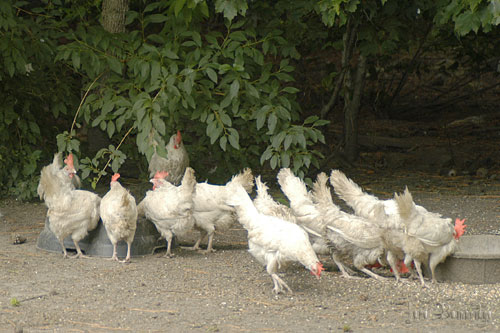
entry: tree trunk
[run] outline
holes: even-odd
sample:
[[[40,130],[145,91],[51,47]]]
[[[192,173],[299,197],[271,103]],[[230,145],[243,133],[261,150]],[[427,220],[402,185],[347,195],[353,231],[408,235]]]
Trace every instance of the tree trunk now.
[[[361,104],[361,101],[365,78],[366,68],[366,59],[363,55],[359,55],[357,66],[350,71],[346,73],[345,91],[344,122],[345,154],[348,161],[352,162],[356,160],[358,156],[358,115]]]
[[[121,33],[125,32],[125,15],[129,8],[129,0],[104,0],[102,6],[102,18],[101,23],[104,29],[109,32],[114,33]]]
[[[349,70],[349,62],[352,56],[353,52],[357,39],[357,32],[358,26],[356,22],[350,17],[347,23],[346,30],[343,36],[343,48],[341,62],[341,70],[335,82],[335,87],[333,92],[327,104],[323,106],[320,115],[323,120],[327,115],[327,113],[331,111],[337,103],[344,81],[346,72]]]

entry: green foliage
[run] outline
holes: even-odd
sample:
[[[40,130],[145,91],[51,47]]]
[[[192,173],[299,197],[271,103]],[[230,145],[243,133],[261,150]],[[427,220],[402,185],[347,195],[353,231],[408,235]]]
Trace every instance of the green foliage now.
[[[479,29],[482,28],[484,32],[489,32],[496,26],[500,24],[500,2],[496,0],[452,0],[447,4],[445,5],[435,18],[436,22],[440,24],[444,24],[450,21],[454,22],[455,31],[460,35],[465,35],[472,31],[478,33]]]
[[[281,30],[275,29],[259,32],[244,18],[234,19],[236,14],[245,15],[247,2],[216,1],[214,10],[223,14],[227,19],[214,29],[208,30],[203,25],[206,15],[202,1],[192,8],[177,0],[166,7],[163,2],[150,3],[145,7],[133,8],[127,15],[128,30],[127,34],[110,34],[97,25],[79,28],[72,34],[69,42],[59,47],[55,60],[65,63],[90,81],[98,80],[95,89],[91,90],[82,108],[79,118],[106,132],[110,138],[119,138],[132,127],[138,151],[149,159],[153,153],[153,142],[163,147],[167,138],[177,129],[182,129],[195,168],[203,176],[208,164],[217,168],[221,178],[245,166],[256,166],[260,158],[261,164],[269,160],[271,167],[290,166],[296,171],[317,162],[318,155],[309,151],[310,145],[325,140],[318,127],[326,124],[318,120],[294,125],[300,118],[300,109],[294,98],[299,89],[292,88],[294,68],[282,50],[289,46]],[[58,148],[78,151],[74,134],[70,135],[66,132],[58,136]],[[96,172],[94,163],[85,163],[83,177]],[[111,154],[114,166],[118,168],[121,162],[115,162],[115,155]],[[171,16],[172,6],[175,15]],[[217,13],[210,13],[217,18]]]
[[[16,300],[18,299],[14,297],[10,299],[10,302],[11,306],[16,307],[20,306],[21,304],[19,300]]]
[[[57,31],[44,29],[41,23],[45,18],[32,12],[28,2],[2,1],[0,5],[0,88],[0,142],[0,181],[2,185],[0,193],[15,196],[22,199],[31,199],[36,191],[40,167],[39,163],[51,160],[54,149],[54,142],[44,140],[58,130],[51,121],[51,117],[58,117],[63,124],[70,104],[78,98],[78,87],[65,66],[61,64],[54,64],[55,39],[60,35]],[[20,9],[21,5],[27,9]]]

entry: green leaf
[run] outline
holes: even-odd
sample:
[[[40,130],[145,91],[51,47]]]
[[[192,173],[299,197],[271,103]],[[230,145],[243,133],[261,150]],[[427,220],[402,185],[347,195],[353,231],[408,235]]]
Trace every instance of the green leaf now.
[[[115,123],[111,121],[109,121],[107,125],[107,133],[109,138],[111,138],[113,135],[115,131]]]
[[[284,140],[284,149],[286,152],[290,146],[293,140],[293,139],[292,135],[288,135],[290,134],[286,135],[285,139]]]
[[[122,65],[120,61],[117,58],[113,57],[107,57],[106,59],[108,64],[111,69],[111,70],[120,75],[122,75]]]
[[[277,117],[274,113],[271,113],[268,118],[268,124],[269,134],[273,134],[276,127],[278,118]]]
[[[290,87],[286,87],[282,90],[285,92],[292,94],[294,94],[300,91],[300,90],[294,87],[292,87],[288,86]]]
[[[210,79],[211,80],[215,83],[217,83],[218,78],[216,72],[211,68],[207,68],[205,71],[206,73]]]
[[[304,124],[308,124],[313,123],[319,119],[319,117],[315,116],[309,116],[304,122]]]
[[[232,147],[239,150],[240,149],[239,142],[239,134],[237,130],[233,128],[230,128],[228,129],[229,133],[230,133],[228,138],[230,143]]]
[[[263,165],[265,161],[270,159],[272,156],[272,148],[273,147],[269,146],[267,148],[261,156],[260,160],[260,164]]]
[[[147,16],[148,21],[149,21],[152,23],[159,23],[164,22],[168,20],[168,17],[162,14],[152,14]],[[177,17],[177,14],[176,15]]]
[[[278,150],[278,149],[283,141],[286,135],[286,133],[284,132],[280,132],[280,133],[272,138],[271,143],[274,149]]]
[[[174,11],[176,18],[184,6],[186,2],[186,0],[175,0],[174,5]]]
[[[290,156],[289,152],[282,152],[281,155],[281,167],[284,168],[288,168],[290,165]]]
[[[81,68],[80,67],[80,53],[77,51],[76,51],[72,53],[72,59],[73,67],[77,69]]]
[[[245,82],[245,87],[248,94],[250,96],[257,98],[257,99],[260,98],[259,93],[255,87],[250,83],[246,81]]]
[[[230,87],[230,98],[232,99],[238,96],[238,94],[240,86],[238,79],[235,79],[232,83]]]
[[[228,141],[226,136],[223,136],[219,141],[220,146],[223,151],[226,151],[227,141]]]
[[[270,161],[270,165],[272,169],[275,169],[277,167],[278,161],[278,157],[277,155],[273,155]]]

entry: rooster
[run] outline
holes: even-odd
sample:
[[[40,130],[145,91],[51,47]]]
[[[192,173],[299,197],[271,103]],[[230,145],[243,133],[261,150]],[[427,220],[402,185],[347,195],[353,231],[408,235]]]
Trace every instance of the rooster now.
[[[414,259],[411,253],[415,253],[415,249],[421,247],[419,251],[422,252],[424,248],[430,249],[430,245],[425,245],[408,235],[408,225],[418,225],[420,232],[430,234],[423,237],[443,237],[443,239],[450,239],[450,220],[442,218],[440,214],[430,212],[422,206],[415,205],[409,193],[387,200],[381,200],[374,196],[364,192],[360,187],[339,170],[332,170],[330,180],[338,196],[342,199],[354,210],[355,214],[376,223],[386,231],[383,235],[386,246],[388,260],[398,280],[397,270],[392,266],[399,260],[404,259],[405,266],[411,270],[411,260],[416,259],[415,265],[421,284],[425,285],[420,266],[421,260],[427,264],[427,260],[419,253]],[[441,241],[436,242],[423,238],[426,242],[434,243],[433,254],[429,263],[431,269],[433,282],[434,280],[434,267],[453,251],[454,246],[448,243],[439,245]],[[465,227],[462,220],[457,219],[456,224],[454,228],[456,235],[462,236]],[[376,217],[375,209],[379,204],[383,205],[386,218],[382,219]],[[420,221],[416,224],[409,222],[409,218]],[[406,207],[411,206],[411,210]],[[410,205],[408,197],[412,204]],[[440,236],[442,232],[446,233]]]
[[[181,236],[193,228],[194,223],[193,214],[193,193],[196,182],[193,169],[187,166],[180,186],[175,186],[166,180],[168,173],[164,172],[157,172],[155,176],[151,181],[154,185],[153,190],[147,192],[145,197],[138,206],[139,215],[144,216],[149,220],[153,222],[160,233],[168,242],[166,257],[173,257],[171,250],[172,240],[174,235]]]
[[[164,158],[158,155],[156,151],[156,147],[149,164],[150,177],[154,177],[157,172],[164,171],[169,173],[165,179],[175,185],[179,185],[186,169],[189,165],[189,157],[183,143],[180,131],[177,131],[177,134],[172,135],[166,147],[167,154],[167,158]]]
[[[61,170],[60,157],[57,153],[51,165],[44,167],[41,172],[40,181],[38,187],[38,193],[44,200],[48,208],[47,215],[49,222],[49,228],[55,235],[61,244],[64,255],[64,259],[68,257],[64,242],[65,237],[71,236],[75,246],[77,253],[75,257],[85,257],[80,248],[78,242],[86,236],[88,232],[96,228],[99,220],[99,209],[101,198],[96,194],[88,191],[80,190],[75,190],[75,186],[71,179],[74,174],[74,169],[72,155],[70,154],[71,158],[66,159],[67,166]]]
[[[134,239],[137,223],[138,213],[135,198],[117,181],[121,174],[115,173],[112,177],[110,185],[110,189],[106,195],[102,198],[100,208],[100,215],[107,232],[108,237],[113,245],[113,253],[111,259],[118,261],[117,252],[117,242],[124,239],[127,244],[127,255],[123,262],[129,262],[131,254],[131,245]]]
[[[199,250],[201,242],[208,235],[208,244],[205,252],[214,252],[213,245],[213,238],[216,230],[226,230],[236,221],[236,217],[234,208],[226,204],[227,199],[234,194],[227,188],[231,184],[241,184],[249,194],[253,186],[253,176],[251,170],[247,168],[241,173],[232,177],[232,179],[225,185],[214,185],[206,183],[198,183],[195,188],[193,199],[194,206],[193,209],[193,214],[195,221],[195,229],[200,230],[200,236],[192,248],[194,250]]]
[[[278,294],[285,291],[292,292],[288,285],[277,274],[278,268],[290,262],[299,262],[314,275],[319,279],[323,268],[309,241],[307,233],[297,225],[279,218],[259,213],[249,196],[245,188],[241,184],[234,183],[227,186],[231,194],[226,200],[227,204],[235,207],[239,221],[248,232],[248,237],[249,251],[259,262],[265,266],[268,273],[271,277],[274,285],[273,291]]]

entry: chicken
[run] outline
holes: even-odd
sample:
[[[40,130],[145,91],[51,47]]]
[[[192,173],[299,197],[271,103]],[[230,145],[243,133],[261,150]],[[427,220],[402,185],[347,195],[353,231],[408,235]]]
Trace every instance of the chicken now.
[[[313,198],[326,226],[326,236],[333,251],[339,256],[347,256],[351,257],[354,265],[357,269],[374,278],[381,281],[386,279],[369,270],[365,266],[377,263],[384,254],[384,247],[382,237],[383,230],[379,227],[363,218],[341,211],[339,207],[334,204],[330,190],[327,184],[328,178],[325,173],[320,173],[317,177],[312,194]],[[382,205],[378,205],[374,207],[374,213],[377,219],[385,218]]]
[[[185,170],[189,165],[189,157],[183,143],[180,131],[177,131],[177,134],[172,135],[166,147],[167,154],[167,158],[164,158],[158,155],[156,151],[156,147],[149,163],[150,178],[154,176],[157,172],[164,171],[168,172],[166,179],[168,181],[175,185],[179,185],[185,172]]]
[[[60,152],[54,154],[53,162],[42,169],[41,173],[43,176],[40,180],[39,184],[37,188],[37,193],[42,201],[43,199],[48,208],[51,200],[55,197],[46,197],[46,188],[49,187],[54,186],[58,188],[67,187],[70,189],[74,189],[80,187],[80,180],[76,173],[73,162],[73,155],[69,154],[65,160],[66,166],[63,167]],[[54,191],[53,189],[48,189],[49,192]]]
[[[64,258],[68,257],[64,242],[65,237],[71,236],[77,251],[76,257],[84,257],[78,243],[82,239],[92,230],[96,228],[99,220],[99,208],[101,199],[97,194],[87,191],[74,189],[74,184],[67,178],[73,171],[72,158],[68,161],[68,169],[60,169],[59,156],[54,156],[54,162],[57,158],[57,162],[43,168],[41,174],[38,192],[44,199],[48,207],[47,216],[49,220],[49,228],[55,235],[61,244],[64,254]]]
[[[249,251],[259,262],[265,266],[268,273],[271,277],[274,285],[273,292],[280,293],[284,291],[292,292],[288,285],[277,274],[278,268],[290,262],[299,262],[314,275],[319,279],[323,268],[309,241],[307,233],[297,225],[279,218],[259,213],[249,196],[245,188],[239,184],[233,183],[228,186],[231,195],[227,197],[226,203],[231,206],[235,207],[239,221],[248,232],[248,237]]]
[[[282,168],[277,176],[278,182],[282,191],[287,197],[290,202],[290,207],[299,225],[308,229],[321,236],[317,237],[310,233],[311,241],[313,248],[317,254],[326,255],[331,255],[332,259],[338,267],[344,277],[350,277],[349,273],[353,273],[341,260],[336,251],[332,251],[328,245],[329,240],[323,236],[326,232],[326,225],[320,213],[314,203],[311,195],[307,190],[305,183],[299,178],[295,176],[289,168]]]
[[[193,214],[193,192],[196,185],[196,181],[193,168],[187,167],[180,186],[176,186],[165,180],[167,172],[157,172],[152,181],[154,185],[153,190],[147,192],[145,197],[138,206],[138,211],[141,216],[145,215],[147,219],[153,222],[160,233],[168,242],[166,257],[173,257],[171,250],[173,235],[181,236],[193,228],[194,223]]]
[[[406,187],[404,194],[395,194],[394,199],[398,208],[398,212],[405,229],[405,238],[403,249],[405,256],[405,265],[409,265],[412,258],[419,276],[422,286],[426,286],[425,285],[421,269],[421,263],[428,264],[431,272],[432,282],[436,282],[435,277],[435,267],[449,255],[455,251],[458,239],[462,236],[465,231],[464,220],[457,219],[454,226],[450,218],[444,218],[439,215],[434,213],[422,214],[413,201],[411,194]]]
[[[440,214],[427,211],[424,207],[414,204],[410,193],[387,200],[381,200],[374,196],[366,193],[355,183],[338,170],[333,170],[329,178],[338,196],[342,199],[354,210],[355,214],[376,223],[385,230],[383,236],[387,253],[387,259],[397,279],[399,279],[398,272],[394,267],[397,260],[404,259],[406,267],[411,268],[411,260],[416,259],[415,265],[421,284],[425,285],[420,267],[421,259],[426,265],[428,260],[422,257],[422,249],[433,250],[429,262],[434,282],[434,270],[436,265],[452,252],[454,247],[450,242],[446,243],[436,242],[436,238],[450,239],[450,220],[442,218]],[[383,205],[386,218],[382,219],[375,217],[375,209],[379,204]],[[416,238],[409,235],[409,225],[419,230],[418,236],[422,236],[423,243]],[[457,219],[455,230],[456,234],[461,236],[464,231],[463,221]],[[422,244],[427,242],[435,245],[431,246]],[[429,235],[419,235],[429,231]],[[412,204],[408,203],[410,199]]]
[[[236,220],[236,216],[234,208],[226,204],[227,199],[234,194],[228,189],[228,185],[233,184],[241,184],[249,194],[253,186],[253,176],[251,170],[247,168],[241,173],[235,176],[225,185],[214,185],[206,183],[198,183],[195,188],[195,192],[193,196],[193,204],[194,202],[193,214],[195,221],[195,229],[200,230],[200,236],[193,247],[192,250],[199,250],[201,241],[208,235],[208,244],[205,252],[214,252],[213,245],[213,238],[216,230],[227,230]]]
[[[107,232],[108,237],[113,245],[113,253],[111,259],[118,261],[117,252],[117,244],[120,240],[124,240],[127,244],[127,254],[123,262],[129,262],[131,254],[131,245],[134,239],[135,233],[137,226],[137,221],[138,213],[135,199],[118,181],[120,174],[116,173],[111,178],[110,189],[106,195],[102,198],[100,208],[100,215]]]

